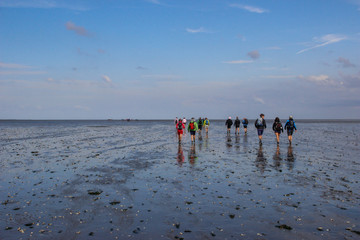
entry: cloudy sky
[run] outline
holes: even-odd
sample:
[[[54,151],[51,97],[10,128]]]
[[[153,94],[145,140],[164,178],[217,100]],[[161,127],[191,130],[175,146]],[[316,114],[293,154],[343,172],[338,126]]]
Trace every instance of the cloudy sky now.
[[[209,0],[203,1],[183,0],[0,0],[0,119],[109,119],[135,118],[142,119],[171,119],[175,117],[205,116],[220,119],[232,116],[255,118],[262,112],[269,118],[276,117],[287,118],[290,113],[296,118],[360,118],[360,0],[303,0],[299,1],[279,0]]]

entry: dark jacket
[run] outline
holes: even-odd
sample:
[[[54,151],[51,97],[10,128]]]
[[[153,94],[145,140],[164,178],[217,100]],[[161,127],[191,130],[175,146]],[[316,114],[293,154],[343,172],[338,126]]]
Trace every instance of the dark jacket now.
[[[272,128],[274,132],[279,132],[279,131],[283,132],[283,127],[281,123],[281,122],[278,122],[274,121]],[[278,123],[280,123],[279,127],[280,126],[281,126],[280,129],[277,127]]]
[[[236,119],[234,122],[234,126],[237,128],[239,128],[241,123],[239,119]]]
[[[225,126],[226,124],[228,128],[231,128],[232,124],[233,126],[233,121],[231,119],[227,119],[226,123],[225,121]]]

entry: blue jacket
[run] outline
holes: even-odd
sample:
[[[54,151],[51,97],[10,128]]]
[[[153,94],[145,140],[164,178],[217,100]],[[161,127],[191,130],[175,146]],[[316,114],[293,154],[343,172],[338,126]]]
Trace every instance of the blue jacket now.
[[[293,128],[290,123],[290,120],[287,120],[284,126],[285,129],[289,129],[290,130],[294,129],[297,130],[296,125],[294,120],[292,120],[291,121],[293,121]]]

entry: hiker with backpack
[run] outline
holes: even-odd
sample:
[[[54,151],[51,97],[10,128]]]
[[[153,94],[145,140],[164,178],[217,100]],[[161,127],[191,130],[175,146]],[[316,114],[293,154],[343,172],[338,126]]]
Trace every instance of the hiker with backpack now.
[[[185,129],[185,125],[183,124],[182,119],[179,119],[177,125],[176,123],[176,127],[178,135],[179,143],[181,143],[183,133],[183,129]]]
[[[235,131],[236,132],[234,133],[239,135],[240,134],[240,130],[239,130],[241,122],[240,121],[238,117],[237,116],[234,122]]]
[[[199,134],[201,134],[203,123],[203,121],[200,116],[197,122],[199,131]]]
[[[232,122],[231,117],[229,117],[225,123],[225,124],[227,127],[227,134],[230,134],[231,127],[233,124],[233,120]]]
[[[261,113],[259,118],[255,121],[255,126],[257,130],[258,134],[259,142],[259,144],[262,144],[262,137],[264,130],[266,127],[266,123],[264,118],[264,114]]]
[[[242,125],[243,123],[244,133],[247,134],[248,119],[247,118],[243,118]]]
[[[208,118],[206,117],[203,124],[205,127],[206,135],[208,135],[208,133],[210,122]]]
[[[276,136],[277,143],[279,146],[280,136],[281,132],[283,132],[283,127],[280,121],[279,117],[276,117],[273,124],[272,128]]]
[[[292,140],[293,131],[297,132],[297,130],[295,122],[292,116],[289,116],[289,121],[288,119],[284,126],[285,130],[287,130],[288,137],[289,143],[291,146]]]
[[[191,138],[191,142],[195,142],[195,135],[197,130],[198,132],[198,125],[196,121],[195,122],[195,118],[191,118],[190,123],[188,125],[188,132],[190,132]]]

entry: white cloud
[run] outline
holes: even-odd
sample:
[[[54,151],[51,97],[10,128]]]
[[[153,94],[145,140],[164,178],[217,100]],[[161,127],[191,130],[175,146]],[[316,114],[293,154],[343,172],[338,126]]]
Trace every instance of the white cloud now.
[[[181,79],[181,76],[173,75],[165,75],[167,74],[163,75],[159,74],[160,75],[154,74],[156,75],[142,75],[142,78],[145,78],[157,80],[168,80]]]
[[[202,27],[201,27],[197,29],[194,29],[186,28],[186,31],[189,33],[209,33],[209,31]]]
[[[41,8],[45,9],[58,8],[62,8],[81,11],[85,11],[89,9],[88,8],[81,6],[75,4],[75,3],[71,2],[71,4],[67,4],[65,1],[53,0],[1,0],[0,3],[0,7],[15,8]]]
[[[32,68],[29,66],[19,64],[9,63],[0,62],[0,68],[15,69],[23,69]]]
[[[325,46],[331,44],[340,42],[347,39],[347,37],[342,35],[330,34],[329,34],[321,37],[320,38],[316,37],[313,40],[313,44],[315,44],[315,45],[308,48],[306,48],[297,52],[297,54],[300,54],[307,51],[317,48]]]
[[[38,75],[45,74],[48,72],[42,71],[0,71],[0,76],[5,75]]]
[[[263,78],[268,79],[292,79],[297,77],[294,75],[266,75],[268,76],[263,76]]]
[[[222,63],[233,64],[244,64],[251,63],[254,61],[252,60],[235,60],[231,61],[225,61]]]
[[[339,83],[337,82],[333,79],[328,76],[328,75],[323,74],[321,75],[317,75],[305,76],[301,76],[303,75],[298,76],[298,80],[299,79],[314,83],[318,85],[329,86],[335,86],[340,84],[341,85],[343,83]]]
[[[261,14],[262,13],[269,12],[268,10],[252,6],[247,5],[235,4],[230,4],[230,7],[239,8],[253,13],[257,13]]]
[[[262,104],[265,104],[265,102],[262,98],[258,97],[255,96],[254,99],[254,101]]]
[[[109,83],[113,82],[112,81],[109,76],[105,75],[103,75],[102,78],[105,82]]]

